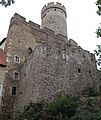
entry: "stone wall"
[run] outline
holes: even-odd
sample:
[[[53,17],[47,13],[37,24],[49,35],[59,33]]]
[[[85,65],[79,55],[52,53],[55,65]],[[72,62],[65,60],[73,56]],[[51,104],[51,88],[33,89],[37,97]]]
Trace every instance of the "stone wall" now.
[[[28,57],[30,50],[34,50],[38,44],[39,45],[40,45],[40,41],[44,43],[44,41],[48,40],[48,34],[51,34],[51,36],[55,36],[54,31],[53,31],[49,29],[45,28],[42,30],[39,25],[30,21],[28,22],[26,22],[25,18],[17,14],[15,14],[13,18],[11,20],[10,24],[6,41],[4,53],[5,53],[6,69],[5,68],[6,75],[5,73],[4,88],[3,98],[2,107],[3,113],[8,115],[12,113],[13,113],[14,101],[16,101],[17,98],[16,97],[17,95],[12,95],[12,87],[16,87],[16,89],[18,92],[18,88],[19,82],[21,79],[21,77],[20,68],[27,57]],[[56,38],[62,38],[66,40],[67,38],[65,36],[57,34]],[[14,75],[16,71],[19,75],[19,79],[17,80],[15,80]],[[20,62],[18,63],[15,62],[15,56],[18,56],[20,60]],[[17,94],[19,92],[15,93]],[[5,114],[4,116],[6,116]]]
[[[84,50],[79,46],[78,47],[77,43],[72,40],[67,41],[65,37],[61,39],[56,36],[54,36],[47,34],[43,42],[41,38],[37,36],[36,37],[36,42],[38,42],[37,46],[33,49],[33,51],[26,59],[24,63],[21,68],[21,80],[19,84],[19,86],[17,100],[15,103],[15,107],[16,109],[20,107],[22,107],[27,104],[31,101],[48,100],[53,99],[56,95],[61,94],[74,95],[81,94],[84,89],[94,85],[98,86],[98,82],[97,71],[98,73],[96,66],[95,59],[94,55]]]
[[[33,36],[32,32],[34,32],[34,29],[38,30],[39,25],[36,24],[31,22],[31,20],[28,24],[23,17],[17,14],[15,14],[13,18],[11,20],[7,37],[6,41],[5,50],[4,49],[5,54],[6,68],[5,73],[6,71],[4,83],[5,84],[4,87],[5,92],[3,94],[3,100],[2,104],[3,104],[2,108],[4,115],[5,116],[10,114],[14,111],[13,110],[14,105],[13,107],[14,102],[16,99],[16,95],[12,95],[12,88],[13,86],[17,88],[15,89],[18,90],[18,86],[20,79],[21,81],[20,75],[21,77],[20,71],[20,67],[23,63],[25,59],[27,56],[29,48],[34,48],[36,45],[35,38],[36,40],[35,36]],[[17,81],[14,77],[15,72],[16,72],[19,74],[19,78]],[[15,56],[18,56],[20,61],[19,63],[15,62]],[[3,119],[7,119],[9,118],[5,118]],[[17,95],[17,92],[16,93]]]
[[[5,50],[6,68],[5,72],[4,89],[2,106],[2,110],[4,114],[4,117],[13,114],[14,111],[28,103],[30,101],[44,100],[48,100],[52,98],[57,94],[80,94],[81,91],[86,87],[88,87],[92,85],[96,85],[98,84],[97,77],[97,69],[96,67],[94,55],[84,50],[79,46],[77,44],[75,41],[71,40],[68,41],[68,39],[66,36],[59,34],[55,35],[55,32],[47,28],[41,29],[39,25],[30,21],[26,22],[25,18],[17,14],[15,14],[13,18],[11,20],[7,37],[6,41]],[[12,95],[12,86],[16,87],[16,95]],[[14,77],[15,72],[19,73],[19,79],[16,80]],[[17,63],[15,61],[15,55],[19,57],[20,61]],[[4,118],[4,120],[8,119],[9,118]]]

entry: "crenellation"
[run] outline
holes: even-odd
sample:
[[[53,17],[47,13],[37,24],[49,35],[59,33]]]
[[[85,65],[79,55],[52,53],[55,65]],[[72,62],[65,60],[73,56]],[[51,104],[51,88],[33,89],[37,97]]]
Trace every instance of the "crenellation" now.
[[[88,51],[84,50],[72,39],[68,39],[67,33],[66,16],[66,11],[65,7],[61,3],[57,3],[51,2],[46,5],[42,8],[42,12],[41,14],[42,18],[42,22],[41,26],[31,21],[27,22],[25,18],[20,15],[15,13],[13,18],[11,18],[10,26],[8,32],[7,39],[5,39],[5,47],[4,52],[6,63],[4,74],[5,73],[4,79],[3,90],[4,91],[2,95],[3,96],[2,103],[3,112],[2,113],[5,118],[1,120],[8,120],[8,116],[15,112],[17,109],[21,108],[30,101],[34,102],[39,100],[40,101],[45,100],[49,101],[54,98],[57,94],[72,95],[80,95],[86,86],[88,88],[94,85],[99,87],[99,73],[97,69],[94,54],[92,54]],[[13,85],[16,88],[15,95],[12,94],[12,89]]]
[[[12,17],[10,22],[10,26],[11,28],[12,24],[17,24],[21,25],[23,23],[27,25],[29,23],[27,23],[25,18],[20,15],[16,13],[15,12],[14,17]]]
[[[50,7],[54,6],[54,2],[51,2],[46,5]]]
[[[69,39],[69,43],[75,46],[79,46],[78,45],[73,39]]]
[[[40,30],[40,25],[37,24],[31,21],[28,22],[29,27],[34,28],[32,29]]]
[[[26,21],[26,18],[16,13],[14,15],[15,18],[22,21]]]
[[[41,13],[45,10],[47,6],[45,5],[44,5],[41,11]]]
[[[46,9],[53,8],[57,8],[63,10],[66,14],[66,10],[65,6],[58,2],[56,2],[56,4],[53,2],[51,2],[49,3],[43,7],[41,13],[43,13]]]
[[[56,3],[56,4],[53,2],[49,3],[48,4],[48,5],[43,7],[41,11],[41,20],[42,18],[41,26],[42,28],[46,27],[54,31],[55,31],[56,34],[59,33],[64,35],[67,36],[67,32],[66,21],[67,16],[65,7],[61,4],[60,3]]]
[[[62,4],[58,2],[56,2],[57,7],[58,6],[61,6]]]

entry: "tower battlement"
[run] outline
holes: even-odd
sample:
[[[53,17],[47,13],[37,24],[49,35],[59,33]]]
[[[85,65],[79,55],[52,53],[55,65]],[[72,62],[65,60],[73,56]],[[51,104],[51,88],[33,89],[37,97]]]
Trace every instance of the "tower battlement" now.
[[[82,49],[74,40],[70,39],[68,40],[67,34],[66,13],[66,8],[61,3],[55,2],[57,3],[51,2],[46,5],[42,8],[41,15],[42,21],[41,26],[31,21],[26,22],[26,18],[16,13],[14,15],[11,20],[6,40],[4,40],[4,56],[6,64],[5,69],[1,66],[0,70],[1,90],[0,106],[1,108],[0,115],[3,114],[3,119],[0,120],[8,120],[8,116],[9,117],[16,112],[15,111],[23,108],[27,104],[31,101],[33,102],[40,101],[48,101],[55,98],[58,95],[81,95],[83,91],[84,91],[90,87],[93,86],[99,87],[100,72],[97,71],[95,58],[94,55],[87,51]]]
[[[52,30],[57,34],[59,33],[60,34],[64,34],[62,35],[67,36],[67,30],[66,17],[67,19],[66,8],[62,4],[58,2],[54,3],[55,2],[51,2],[49,3],[42,8],[41,13],[41,19],[42,19],[41,23],[42,21],[41,26],[43,29],[44,27],[48,28]]]
[[[46,6],[45,4],[41,11],[41,18],[43,18],[45,13],[43,12],[49,12],[49,9],[53,8],[56,9],[60,9],[62,13],[63,11],[67,17],[66,13],[66,9],[65,6],[58,2],[54,3],[55,2],[52,2],[48,3]]]

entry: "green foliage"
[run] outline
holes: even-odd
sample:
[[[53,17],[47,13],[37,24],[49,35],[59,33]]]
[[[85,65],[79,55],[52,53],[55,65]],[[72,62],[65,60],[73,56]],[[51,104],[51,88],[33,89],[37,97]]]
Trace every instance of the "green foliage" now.
[[[97,90],[96,86],[91,86],[93,87],[89,87],[88,90],[88,96],[91,97],[98,96],[99,94],[97,91]]]
[[[101,45],[97,45],[97,48],[94,52],[96,56],[97,61],[97,65],[100,66],[101,64]],[[97,9],[98,7],[97,13],[100,17],[101,13],[101,0],[97,0],[96,3]],[[96,34],[98,38],[101,37],[101,27],[98,27],[97,31],[96,29]],[[100,24],[101,24],[101,23],[100,22]]]
[[[94,112],[85,112],[81,114],[71,118],[70,120],[101,120],[101,111],[95,111],[97,112],[92,113]]]
[[[30,102],[29,104],[24,107],[24,111],[22,115],[20,116],[21,120],[25,119],[32,120],[40,120],[42,117],[43,107],[43,103],[39,102],[35,103]]]
[[[94,51],[95,56],[96,54],[96,61],[98,66],[100,67],[101,64],[101,45],[97,45],[97,49],[95,50]],[[100,31],[100,33],[101,33],[101,32]],[[100,69],[101,69],[101,68],[100,68]]]
[[[47,104],[47,108],[46,113],[48,115],[52,114],[54,117],[52,118],[59,118],[66,119],[71,117],[75,115],[75,111],[77,107],[79,102],[79,98],[77,97],[71,97],[63,96],[65,97],[61,97],[52,102]]]
[[[84,109],[84,110],[82,113],[81,111],[75,114],[76,110],[80,107],[80,103],[82,105],[79,97],[75,97],[71,96],[72,97],[63,96],[62,97],[56,98],[54,101],[50,102],[40,102],[34,103],[30,102],[29,104],[25,106],[23,112],[20,111],[9,120],[101,120],[101,113],[100,109],[91,108],[93,109],[91,110]],[[89,88],[89,96],[94,96],[92,97],[88,97],[90,98],[89,100],[92,101],[96,102],[97,101],[97,97],[95,97],[96,95],[96,90],[95,86]],[[87,97],[87,101],[88,99]]]
[[[97,0],[96,4],[98,8],[97,14],[100,15],[101,15],[101,0]]]
[[[96,86],[91,86],[93,87],[89,87],[86,91],[87,91],[86,94],[88,94],[88,98],[84,99],[84,102],[81,102],[81,98],[77,96],[69,96],[71,97],[65,96],[61,96],[57,98],[52,101],[48,102],[38,102],[34,103],[30,102],[29,104],[25,106],[22,112],[21,111],[16,113],[10,120],[42,120],[100,120],[101,118],[101,112],[97,110],[101,110],[100,109],[99,102],[98,102],[99,100],[97,95],[98,95],[97,91]],[[80,106],[81,105],[86,106],[84,107],[82,112],[82,106],[80,111],[76,113],[76,112]],[[92,108],[92,105],[96,107]],[[85,109],[86,107],[88,109]],[[98,106],[98,109],[97,108]]]
[[[101,15],[101,0],[97,0],[96,5],[98,9],[97,12],[98,15]],[[96,30],[97,37],[101,37],[101,27],[97,27],[99,28]]]
[[[101,27],[97,27],[99,28],[96,30],[96,32],[98,38],[101,37]]]
[[[15,1],[13,0],[1,0],[0,4],[3,6],[8,7],[6,6],[10,6],[10,5],[15,3]]]
[[[97,88],[94,84],[94,86],[88,87],[83,89],[82,94],[83,96],[87,95],[85,96],[91,97],[95,97],[99,95],[99,91],[98,93]]]
[[[75,115],[75,111],[77,107],[79,102],[79,98],[77,97],[71,97],[63,96],[65,97],[60,97],[56,99],[52,102],[43,103],[41,102],[35,103],[31,103],[31,101],[28,105],[27,104],[24,108],[23,112],[21,112],[18,114],[17,114],[10,119],[11,120],[25,120],[23,119],[32,120],[67,120]]]
[[[19,109],[14,116],[13,114],[13,117],[8,120],[21,120],[20,117],[22,113]]]

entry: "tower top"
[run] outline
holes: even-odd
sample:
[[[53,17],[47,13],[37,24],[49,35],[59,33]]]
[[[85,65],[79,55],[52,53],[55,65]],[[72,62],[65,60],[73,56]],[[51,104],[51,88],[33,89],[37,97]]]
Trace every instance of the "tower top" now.
[[[57,8],[63,11],[67,17],[66,10],[65,6],[58,2],[54,3],[55,2],[52,2],[48,3],[46,6],[45,4],[41,11],[41,18],[45,17],[43,15],[44,11],[45,11],[51,8]]]
[[[58,2],[54,3],[55,2],[51,2],[49,3],[42,8],[41,13],[41,19],[42,19],[41,23],[41,27],[44,28],[45,27],[50,29],[54,31],[56,35],[57,34],[61,34],[65,36],[67,36],[67,30],[66,19],[67,17],[66,10],[65,6]]]

